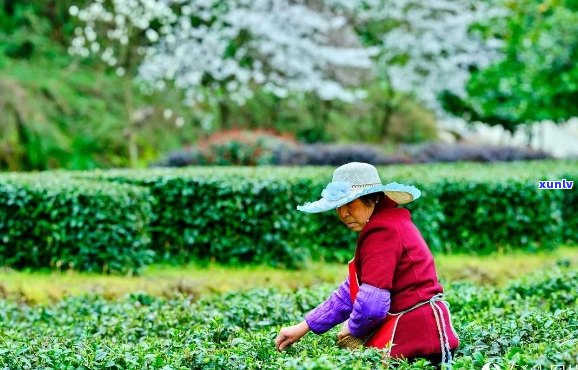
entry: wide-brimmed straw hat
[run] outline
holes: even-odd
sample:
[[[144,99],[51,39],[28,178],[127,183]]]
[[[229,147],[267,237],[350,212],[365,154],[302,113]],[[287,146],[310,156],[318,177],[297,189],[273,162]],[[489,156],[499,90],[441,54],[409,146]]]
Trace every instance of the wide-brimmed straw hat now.
[[[367,194],[379,192],[383,192],[394,201],[399,204],[406,204],[420,197],[422,191],[411,185],[406,185],[393,182],[383,185],[376,168],[372,165],[367,163],[353,162],[338,167],[334,172],[332,182],[328,184],[321,194],[321,199],[314,202],[309,202],[297,207],[297,210],[309,213],[318,213],[337,208]]]

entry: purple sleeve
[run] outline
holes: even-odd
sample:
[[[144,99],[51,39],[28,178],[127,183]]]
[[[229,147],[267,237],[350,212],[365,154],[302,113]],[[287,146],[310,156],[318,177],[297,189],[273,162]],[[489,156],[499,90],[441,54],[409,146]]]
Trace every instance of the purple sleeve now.
[[[353,307],[350,296],[349,277],[339,288],[332,293],[330,297],[314,309],[306,314],[305,320],[314,334],[323,334],[338,324],[346,320],[350,315]]]
[[[362,338],[369,334],[374,329],[383,322],[390,308],[390,291],[382,289],[366,284],[362,284],[356,297],[351,314],[349,318],[348,325],[350,333],[355,337]]]

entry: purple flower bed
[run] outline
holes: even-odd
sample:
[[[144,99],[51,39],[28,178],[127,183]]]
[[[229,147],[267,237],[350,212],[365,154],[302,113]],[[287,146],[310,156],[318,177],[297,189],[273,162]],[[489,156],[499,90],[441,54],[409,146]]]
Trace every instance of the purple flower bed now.
[[[553,158],[544,151],[521,147],[484,145],[476,144],[459,144],[426,143],[424,144],[403,146],[394,154],[385,154],[376,146],[360,144],[315,144],[279,145],[272,147],[266,155],[261,155],[259,165],[275,165],[294,166],[317,165],[337,166],[354,161],[371,163],[377,165],[449,162],[469,161],[474,162],[495,162],[529,160],[541,160]],[[166,157],[155,163],[151,166],[176,167],[222,164],[213,161],[196,148],[180,150],[169,153]]]
[[[524,147],[502,146],[498,146],[474,144],[455,144],[431,143],[426,143],[418,145],[402,147],[401,151],[413,159],[415,163],[455,162],[462,161],[485,162],[529,160],[540,160],[553,158],[549,154],[543,151]]]

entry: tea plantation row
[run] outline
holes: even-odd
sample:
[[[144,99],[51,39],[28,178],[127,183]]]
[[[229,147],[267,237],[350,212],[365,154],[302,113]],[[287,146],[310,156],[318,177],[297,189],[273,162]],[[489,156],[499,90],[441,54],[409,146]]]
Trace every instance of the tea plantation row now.
[[[285,352],[279,353],[274,349],[273,340],[281,326],[294,323],[330,293],[328,286],[296,291],[261,289],[217,295],[193,301],[186,297],[167,300],[136,293],[122,300],[110,302],[98,296],[75,297],[47,306],[28,306],[0,300],[0,369],[164,369],[319,369],[386,369],[378,350],[351,351],[339,349],[334,345],[337,328],[322,336],[311,334]],[[530,369],[542,365],[545,370],[554,365],[577,365],[578,359],[578,273],[573,269],[561,268],[520,279],[503,288],[486,288],[463,282],[447,284],[446,294],[451,306],[456,329],[461,338],[461,345],[455,357],[454,369],[480,369],[485,363],[492,362],[504,369]],[[398,369],[429,369],[425,363],[409,364],[395,361]]]
[[[296,211],[296,205],[317,199],[331,177],[333,168],[324,167],[302,168],[220,168],[202,168],[49,173],[0,175],[0,264],[18,268],[39,268],[46,267],[106,272],[132,272],[156,259],[179,263],[196,259],[235,264],[252,262],[298,267],[307,258],[345,261],[350,258],[356,235],[340,225],[334,213],[309,215]],[[553,247],[563,242],[578,243],[578,194],[577,190],[540,190],[537,183],[542,180],[573,180],[578,172],[578,162],[522,162],[492,165],[471,164],[394,166],[378,168],[384,182],[396,181],[415,185],[422,190],[422,197],[409,205],[415,221],[433,251],[478,253],[513,248],[535,250]]]

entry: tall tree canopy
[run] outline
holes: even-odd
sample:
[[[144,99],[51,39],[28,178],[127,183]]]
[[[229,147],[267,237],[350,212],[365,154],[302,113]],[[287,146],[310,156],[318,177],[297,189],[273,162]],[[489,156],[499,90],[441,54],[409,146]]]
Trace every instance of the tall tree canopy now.
[[[446,91],[442,96],[444,107],[449,111],[470,121],[479,121],[494,125],[500,125],[512,132],[520,125],[543,120],[562,122],[578,115],[578,36],[578,0],[509,0],[504,3],[509,9],[511,15],[480,24],[480,28],[488,35],[503,39],[503,58],[487,67],[474,71],[466,86],[466,95],[461,97],[451,91]]]

